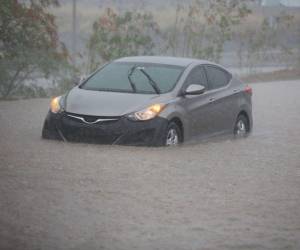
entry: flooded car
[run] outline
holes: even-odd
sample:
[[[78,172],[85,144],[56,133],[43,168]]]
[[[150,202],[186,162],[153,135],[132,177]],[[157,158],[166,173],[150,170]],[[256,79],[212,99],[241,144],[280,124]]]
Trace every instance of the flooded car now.
[[[72,89],[67,94],[52,99],[49,111],[43,126],[42,137],[46,139],[58,139],[68,141],[79,141],[112,144],[163,146],[177,145],[196,136],[208,136],[218,134],[232,133],[238,136],[246,136],[252,129],[252,89],[235,77],[223,67],[214,63],[202,60],[188,58],[139,56],[118,59],[99,69],[78,85]]]

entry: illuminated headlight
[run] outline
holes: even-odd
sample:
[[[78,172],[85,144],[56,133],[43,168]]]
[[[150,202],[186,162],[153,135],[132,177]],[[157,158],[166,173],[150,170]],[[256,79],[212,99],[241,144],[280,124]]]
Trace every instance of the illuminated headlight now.
[[[56,97],[52,99],[50,105],[50,109],[52,113],[57,113],[62,111],[63,110],[62,99],[63,99],[62,96],[58,96],[60,97]]]
[[[145,109],[142,110],[128,115],[128,118],[132,120],[139,121],[144,121],[149,120],[154,118],[164,109],[166,105],[164,104],[155,104],[150,106]]]

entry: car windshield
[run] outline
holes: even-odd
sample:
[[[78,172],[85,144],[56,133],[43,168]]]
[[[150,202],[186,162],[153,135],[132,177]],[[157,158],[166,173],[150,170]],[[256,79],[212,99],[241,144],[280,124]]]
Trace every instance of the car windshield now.
[[[107,65],[98,71],[84,82],[81,86],[81,89],[102,91],[125,92],[136,93],[151,94],[156,93],[156,94],[169,92],[174,88],[184,68],[179,66],[157,64],[137,63],[113,62]]]

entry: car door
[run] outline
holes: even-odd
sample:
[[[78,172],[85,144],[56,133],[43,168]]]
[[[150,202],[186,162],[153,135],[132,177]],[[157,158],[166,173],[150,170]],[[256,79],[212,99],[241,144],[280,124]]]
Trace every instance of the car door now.
[[[227,132],[232,129],[232,121],[236,118],[234,118],[236,107],[235,94],[232,88],[230,83],[232,78],[231,74],[222,68],[215,65],[205,65],[205,70],[208,81],[210,88],[210,102],[211,120],[211,129],[213,133],[223,133]]]
[[[211,118],[212,109],[212,105],[210,105],[210,101],[211,95],[209,92],[210,87],[209,87],[206,75],[203,66],[199,65],[193,68],[187,77],[183,86],[182,91],[186,90],[189,85],[194,84],[198,84],[203,85],[206,89],[204,93],[199,95],[186,95],[182,97],[181,102],[182,107],[185,109],[186,113],[189,123],[189,130],[191,136],[205,136],[213,131],[211,129],[212,116]]]

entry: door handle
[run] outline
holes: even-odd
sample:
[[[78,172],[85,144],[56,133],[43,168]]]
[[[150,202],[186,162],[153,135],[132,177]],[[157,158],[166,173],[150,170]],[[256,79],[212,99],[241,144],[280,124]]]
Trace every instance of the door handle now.
[[[234,88],[233,93],[237,93],[239,90],[240,89],[235,89]]]
[[[213,98],[209,98],[209,102],[212,102],[216,99],[212,97]]]

